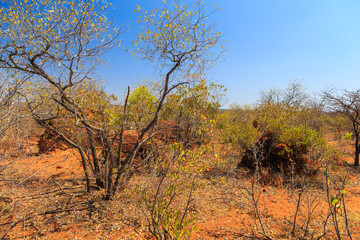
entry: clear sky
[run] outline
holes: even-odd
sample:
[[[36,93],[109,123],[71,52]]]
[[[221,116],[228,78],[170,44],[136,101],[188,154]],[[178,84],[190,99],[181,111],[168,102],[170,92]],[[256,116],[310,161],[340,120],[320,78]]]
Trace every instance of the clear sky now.
[[[211,72],[208,78],[227,87],[227,105],[235,102],[241,105],[255,103],[259,98],[259,91],[271,88],[285,88],[290,80],[303,79],[303,84],[307,89],[309,93],[316,93],[328,88],[353,90],[360,88],[360,0],[218,0],[217,5],[223,9],[212,16],[217,25],[217,30],[223,33],[224,44],[228,51],[226,59],[218,64]],[[131,40],[135,40],[140,27],[136,22],[138,16],[132,12],[140,4],[145,10],[161,6],[161,0],[112,0],[115,7],[114,18],[118,24],[131,26],[129,30],[122,35],[123,43],[123,48],[113,50],[107,55],[111,58],[106,69],[102,68],[98,72],[105,81],[105,88],[110,92],[121,96],[126,86],[145,79],[156,79],[154,66],[140,61],[134,61],[131,55],[124,51],[130,47]],[[204,0],[207,4],[211,5],[216,1],[210,0]]]

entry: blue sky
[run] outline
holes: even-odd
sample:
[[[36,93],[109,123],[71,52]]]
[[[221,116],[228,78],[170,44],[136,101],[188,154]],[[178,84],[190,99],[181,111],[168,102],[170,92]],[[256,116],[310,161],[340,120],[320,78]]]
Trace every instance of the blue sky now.
[[[345,1],[323,0],[223,0],[216,3],[223,10],[213,15],[213,19],[217,24],[217,30],[223,33],[224,44],[228,51],[226,59],[213,68],[209,75],[209,79],[227,87],[227,105],[235,102],[239,104],[254,104],[259,98],[259,91],[271,88],[285,88],[290,80],[303,79],[303,84],[307,89],[309,93],[317,93],[327,88],[344,89],[351,90],[360,88],[360,1],[350,0]],[[115,9],[114,18],[119,25],[129,25],[130,29],[122,35],[123,43],[123,49],[114,49],[108,53],[110,60],[105,68],[99,69],[99,74],[105,81],[105,88],[110,92],[122,96],[124,90],[127,86],[145,79],[156,79],[154,65],[139,61],[134,61],[131,55],[124,51],[130,47],[131,40],[135,40],[140,26],[136,24],[137,16],[133,11],[140,4],[145,10],[161,6],[162,0],[113,0]],[[206,0],[207,5],[211,5],[216,1]]]

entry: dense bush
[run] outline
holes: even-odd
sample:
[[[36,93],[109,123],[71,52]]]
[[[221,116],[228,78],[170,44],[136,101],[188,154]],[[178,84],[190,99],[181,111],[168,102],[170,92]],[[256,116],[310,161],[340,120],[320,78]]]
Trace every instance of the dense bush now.
[[[151,89],[144,84],[139,84],[136,88],[132,90],[129,96],[127,105],[128,113],[128,122],[130,122],[132,127],[133,127],[140,132],[145,126],[149,121],[152,116],[156,110],[156,106],[157,98]]]
[[[327,145],[322,134],[312,125],[311,121],[316,117],[311,109],[304,107],[293,107],[283,104],[265,103],[253,108],[242,108],[238,106],[232,106],[232,109],[225,111],[221,116],[221,120],[218,125],[221,130],[221,137],[224,142],[232,144],[236,148],[245,153],[241,163],[246,166],[254,169],[257,167],[268,167],[273,170],[288,173],[292,171],[299,173],[309,173],[313,174],[319,165],[314,163],[307,155],[310,151],[320,150],[326,151]]]
[[[180,141],[181,140],[185,146],[189,146],[202,143],[208,137],[214,123],[218,115],[219,111],[221,97],[222,97],[225,90],[223,86],[213,83],[208,83],[201,79],[198,83],[186,85],[181,87],[173,94],[169,96],[162,115],[162,119],[173,121],[179,126],[182,132]]]

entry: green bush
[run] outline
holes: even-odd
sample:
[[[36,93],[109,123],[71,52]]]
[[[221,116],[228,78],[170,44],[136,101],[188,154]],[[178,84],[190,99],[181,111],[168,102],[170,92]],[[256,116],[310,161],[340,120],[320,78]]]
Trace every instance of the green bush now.
[[[222,113],[218,125],[221,131],[220,135],[223,142],[232,144],[233,147],[245,153],[244,165],[255,169],[255,161],[260,161],[262,166],[269,166],[277,170],[289,170],[294,163],[298,172],[305,172],[304,168],[314,168],[320,166],[314,163],[311,167],[309,163],[310,159],[306,155],[312,151],[326,152],[328,147],[323,135],[316,128],[312,128],[308,121],[312,121],[313,117],[311,109],[304,107],[293,107],[283,104],[264,103],[253,108],[247,107],[241,107],[234,105],[228,110]],[[309,173],[315,171],[305,171]]]
[[[133,123],[135,129],[139,131],[149,122],[153,115],[156,109],[155,109],[157,101],[158,100],[154,93],[144,84],[141,84],[132,90],[129,96],[127,108],[128,112],[128,121]]]
[[[220,99],[223,95],[223,92],[227,90],[223,86],[203,80],[200,80],[198,83],[185,85],[181,87],[173,94],[169,96],[165,105],[161,118],[165,120],[174,121],[182,130],[182,140],[185,146],[202,143],[207,138],[218,115],[220,104]]]

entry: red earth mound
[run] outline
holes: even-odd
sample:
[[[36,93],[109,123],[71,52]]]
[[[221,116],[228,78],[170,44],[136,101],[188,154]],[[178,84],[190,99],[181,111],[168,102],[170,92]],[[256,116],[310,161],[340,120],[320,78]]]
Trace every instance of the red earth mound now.
[[[157,126],[153,138],[155,143],[175,142],[179,139],[181,128],[173,121],[160,121]],[[48,130],[46,130],[40,137],[38,142],[39,154],[42,154],[52,152],[58,149],[63,150],[71,147],[62,137]],[[123,136],[123,142],[122,153],[129,153],[133,148],[139,139],[139,133],[134,130],[125,130]],[[150,145],[145,142],[139,151],[142,152],[149,149]],[[100,140],[96,138],[97,143],[100,144]],[[145,135],[146,138],[149,135]]]
[[[280,172],[289,173],[293,169],[298,174],[303,173],[305,168],[307,164],[307,160],[305,154],[307,153],[307,149],[304,147],[299,147],[291,146],[285,143],[277,143],[275,140],[275,135],[272,131],[268,131],[261,136],[257,141],[253,149],[247,149],[238,166],[244,166],[253,170],[255,170],[258,164],[260,168],[265,168],[270,169],[276,172]]]

